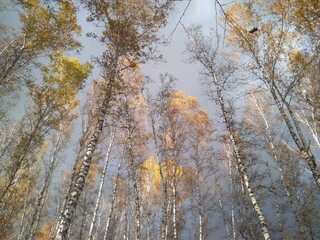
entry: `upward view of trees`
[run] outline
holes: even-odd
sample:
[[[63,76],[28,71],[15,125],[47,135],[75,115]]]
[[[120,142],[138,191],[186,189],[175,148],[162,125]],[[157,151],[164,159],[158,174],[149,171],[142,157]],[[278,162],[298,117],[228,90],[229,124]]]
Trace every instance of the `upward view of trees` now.
[[[182,3],[170,0],[16,0],[0,3],[0,11],[3,16],[12,15],[16,23],[1,21],[0,27],[0,239],[17,239],[21,240],[42,239],[62,240],[71,239],[148,239],[174,240],[181,239],[320,239],[320,97],[320,7],[317,0],[250,0],[229,2],[213,0],[217,27],[212,34],[197,25],[187,26],[181,22],[188,13],[185,9],[174,31],[181,25],[185,38],[185,60],[199,68],[199,81],[203,87],[203,95],[194,97],[176,87],[181,80],[168,73],[161,73],[158,79],[152,79],[144,73],[145,63],[162,61],[161,48],[167,41],[159,32],[171,23],[171,16]],[[77,58],[82,52],[81,33],[104,47],[104,51],[89,62],[82,62]],[[95,30],[87,33],[77,19],[81,12]],[[204,98],[209,109],[202,108],[197,98]],[[100,73],[92,80],[93,67]]]

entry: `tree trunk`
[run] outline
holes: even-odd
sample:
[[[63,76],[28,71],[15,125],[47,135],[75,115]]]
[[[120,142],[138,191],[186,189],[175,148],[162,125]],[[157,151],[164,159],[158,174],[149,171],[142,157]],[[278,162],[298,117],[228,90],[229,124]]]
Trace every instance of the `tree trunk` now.
[[[130,160],[130,170],[131,174],[130,174],[132,178],[134,191],[133,190],[134,196],[134,204],[135,202],[134,209],[136,230],[135,238],[136,240],[140,240],[141,236],[141,228],[140,224],[141,220],[140,207],[140,199],[139,194],[138,183],[136,173],[136,168],[134,162],[134,158],[132,146],[132,139],[130,122],[127,124],[129,125],[128,134],[128,149]]]
[[[292,112],[290,104],[284,99],[282,97],[280,94],[278,89],[271,85],[271,93],[278,108],[288,128],[290,134],[301,154],[307,163],[311,171],[312,175],[316,182],[319,188],[320,186],[320,172],[318,168],[317,167],[316,160],[310,148],[306,142],[297,120],[296,119],[293,112]],[[292,120],[291,122],[285,111],[281,103],[277,94],[277,92],[282,99],[282,103],[284,103],[286,106]]]
[[[235,223],[234,205],[234,204],[233,200],[232,202],[231,200],[231,215],[232,229],[233,239],[235,240],[237,239]],[[232,169],[231,158],[229,155],[228,160],[229,171],[230,185],[230,191],[232,195],[234,191],[233,187],[234,181],[232,175]],[[227,155],[229,153],[228,151]]]
[[[174,162],[173,167],[173,172],[172,189],[172,198],[173,196],[172,202],[172,206],[173,214],[172,218],[173,222],[173,239],[176,240],[178,239],[177,226],[177,215],[176,210],[177,212],[176,201],[177,196],[176,187],[176,167]]]
[[[196,174],[197,178],[196,181],[197,181],[196,186],[197,198],[198,206],[198,210],[199,228],[199,240],[203,240],[203,205],[201,192],[200,188],[199,179],[199,175],[198,164],[197,166]]]
[[[269,87],[272,96],[276,105],[288,128],[290,134],[298,149],[310,168],[312,175],[316,182],[319,188],[320,186],[320,171],[317,167],[316,159],[307,143],[306,142],[304,136],[297,120],[291,108],[290,104],[285,98],[282,94],[278,87],[276,83],[275,84],[276,79],[274,79],[272,74],[268,74],[268,72],[260,62],[258,58],[256,58],[257,63],[261,70],[263,75],[265,84]],[[287,114],[284,108],[284,104],[288,112],[289,116]]]
[[[116,195],[118,188],[118,181],[120,174],[120,169],[122,164],[123,158],[123,153],[122,151],[118,165],[116,179],[113,187],[112,196],[111,204],[109,213],[106,224],[105,233],[103,239],[103,240],[107,240],[109,235],[111,234],[109,232],[110,228],[110,224],[113,213],[115,201],[116,199]]]
[[[168,192],[166,179],[163,178],[163,175],[161,175],[164,182],[163,184],[164,190],[164,196],[162,206],[162,210],[161,227],[162,231],[161,232],[161,239],[163,240],[167,240],[168,224]]]
[[[76,180],[76,182],[68,196],[68,201],[66,205],[66,209],[64,211],[61,216],[61,220],[59,223],[56,236],[55,237],[56,240],[66,240],[67,234],[77,205],[79,201],[80,196],[83,190],[85,182],[91,163],[92,158],[102,131],[108,106],[111,98],[112,86],[112,82],[109,82],[108,85],[107,92],[102,103],[102,105],[98,114],[98,120],[95,129],[94,133],[93,133],[89,142],[86,148],[84,159],[81,166],[79,174]]]
[[[92,219],[90,226],[89,234],[88,236],[88,240],[92,240],[93,238],[93,229],[95,225],[97,216],[97,214],[99,207],[102,194],[105,177],[107,170],[108,165],[110,157],[111,150],[115,133],[113,131],[108,148],[104,166],[103,169],[100,182],[98,195],[97,197],[95,206]]]
[[[294,214],[298,227],[300,235],[302,239],[308,239],[305,232],[303,225],[298,216],[296,215],[297,209],[294,202],[294,198],[297,198],[297,196],[295,197],[291,194],[288,188],[284,178],[283,172],[280,161],[277,155],[274,143],[272,140],[272,136],[270,127],[268,121],[255,96],[252,93],[255,104],[255,105],[258,111],[263,119],[267,132],[266,139],[269,145],[269,147],[272,153],[272,156],[274,159],[278,168],[279,172],[280,179],[284,190],[289,201],[292,212]]]
[[[34,211],[31,218],[28,231],[26,237],[24,238],[30,240],[34,239],[34,236],[37,230],[42,210],[43,209],[44,203],[47,197],[49,186],[51,182],[53,172],[57,162],[58,158],[59,151],[61,150],[63,142],[61,138],[61,133],[59,133],[58,136],[56,146],[52,154],[50,163],[49,168],[45,176],[44,183],[42,187],[40,192],[39,192],[37,200],[34,206]]]
[[[227,235],[227,238],[225,239],[230,239],[230,233],[228,225],[228,223],[225,211],[224,210],[221,198],[222,198],[221,193],[221,188],[219,184],[217,182],[216,185],[216,189],[218,197],[218,201],[220,209],[222,213],[223,222],[224,224]]]
[[[269,232],[265,219],[258,202],[256,198],[249,182],[249,178],[247,174],[247,171],[244,165],[239,151],[238,144],[236,138],[236,132],[234,128],[233,124],[231,120],[227,115],[227,110],[226,110],[221,88],[220,88],[217,80],[215,75],[213,75],[213,78],[216,89],[218,100],[225,124],[228,131],[228,135],[231,142],[237,163],[239,173],[244,182],[245,187],[249,195],[250,200],[256,213],[258,217],[259,223],[263,236],[265,240],[271,240]]]

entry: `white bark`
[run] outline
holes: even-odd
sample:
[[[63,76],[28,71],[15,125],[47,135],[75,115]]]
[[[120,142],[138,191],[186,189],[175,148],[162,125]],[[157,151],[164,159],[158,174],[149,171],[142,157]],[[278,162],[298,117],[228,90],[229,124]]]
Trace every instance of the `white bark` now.
[[[259,223],[263,236],[265,240],[271,240],[271,239],[264,215],[256,198],[250,184],[248,174],[247,176],[247,171],[243,163],[243,161],[240,155],[238,144],[235,136],[236,132],[232,123],[227,115],[227,112],[222,94],[222,91],[219,85],[215,75],[213,74],[212,76],[215,84],[218,101],[223,116],[224,122],[228,131],[228,135],[233,148],[233,149],[237,163],[238,169],[240,176],[243,180],[247,192],[248,192],[250,200],[256,213],[258,217]]]
[[[173,196],[172,202],[173,214],[172,218],[173,222],[173,239],[176,240],[178,239],[177,226],[177,215],[176,210],[177,212],[176,200],[177,196],[176,189],[176,171],[175,162],[173,165],[173,173],[172,190],[172,198]]]
[[[135,228],[135,238],[136,240],[140,240],[141,236],[141,228],[140,224],[141,220],[140,205],[140,199],[138,186],[138,182],[136,174],[136,168],[134,162],[134,158],[132,146],[132,138],[130,126],[130,122],[127,124],[129,125],[128,134],[128,149],[130,160],[130,171],[133,183],[134,202],[135,204],[134,209],[136,230]]]
[[[162,178],[164,182],[163,184],[163,188],[164,192],[163,193],[164,195],[162,205],[162,209],[161,226],[161,230],[162,228],[161,235],[161,239],[163,240],[167,240],[168,226],[168,191],[167,182],[163,175],[161,173]]]
[[[269,147],[272,153],[272,155],[275,161],[279,171],[279,174],[282,185],[285,192],[289,201],[292,212],[294,214],[299,230],[300,236],[304,239],[308,239],[305,232],[303,225],[298,216],[296,215],[297,209],[295,205],[294,201],[295,197],[297,199],[298,197],[291,194],[287,185],[284,178],[283,171],[281,166],[281,162],[277,155],[276,150],[274,143],[272,139],[272,135],[270,125],[265,114],[253,92],[252,96],[255,103],[255,105],[259,113],[262,118],[265,125],[266,131],[267,129],[266,139],[269,145]]]
[[[320,188],[320,171],[318,168],[316,159],[310,148],[309,144],[306,141],[303,132],[300,127],[299,122],[291,108],[290,104],[285,98],[281,92],[276,82],[279,79],[274,79],[274,74],[269,73],[261,63],[259,59],[255,56],[258,65],[262,72],[265,84],[270,88],[270,92],[279,111],[286,125],[293,140],[301,154],[301,155],[309,166],[311,173],[317,184]]]
[[[218,197],[218,201],[221,212],[222,212],[222,216],[226,232],[227,236],[227,239],[230,239],[230,232],[226,216],[223,206],[221,198],[222,198],[221,193],[221,189],[217,182],[216,185],[216,186]]]
[[[226,147],[225,145],[225,150],[228,160],[229,179],[230,183],[230,191],[232,195],[234,191],[234,189],[232,171],[232,165],[231,161],[232,157],[231,158],[230,153]],[[231,209],[231,215],[232,231],[233,239],[236,240],[237,238],[236,231],[235,220],[234,205],[233,200],[230,201]],[[242,179],[241,181],[241,186],[243,189]],[[244,191],[242,188],[242,192],[244,193]]]
[[[86,178],[88,174],[91,163],[92,158],[102,131],[105,119],[105,117],[111,96],[112,84],[109,83],[108,88],[98,115],[98,120],[96,125],[95,130],[86,148],[85,154],[78,177],[77,176],[76,182],[68,196],[68,201],[66,205],[66,209],[64,211],[61,216],[61,220],[59,223],[56,236],[55,235],[55,240],[64,240],[67,238],[67,234],[77,205],[79,201],[80,196],[83,190]]]
[[[110,225],[111,219],[113,215],[113,213],[116,197],[117,192],[118,188],[118,182],[120,174],[120,171],[123,159],[123,151],[122,154],[121,154],[117,169],[117,173],[115,182],[113,186],[112,197],[110,209],[107,220],[103,240],[107,240],[110,235],[109,231],[110,229]]]
[[[112,131],[110,141],[107,152],[104,165],[103,170],[100,181],[98,193],[92,219],[90,226],[88,237],[88,240],[92,240],[93,238],[93,230],[95,226],[96,222],[97,215],[100,203],[103,190],[104,183],[108,165],[110,157],[110,155],[113,143],[115,133],[113,132]]]

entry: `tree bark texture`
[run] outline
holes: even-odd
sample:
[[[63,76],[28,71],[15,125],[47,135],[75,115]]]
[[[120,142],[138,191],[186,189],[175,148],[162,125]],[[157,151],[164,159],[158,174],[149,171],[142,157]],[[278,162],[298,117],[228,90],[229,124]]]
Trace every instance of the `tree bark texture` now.
[[[79,174],[73,187],[68,197],[68,201],[66,205],[66,208],[62,214],[61,219],[58,226],[57,233],[54,240],[63,240],[67,239],[67,234],[77,205],[79,201],[80,196],[83,190],[86,178],[88,174],[91,163],[92,158],[102,131],[105,120],[105,117],[111,97],[112,86],[109,82],[108,87],[108,91],[105,96],[100,109],[98,116],[98,120],[96,125],[95,130],[86,148],[84,159],[81,166]]]

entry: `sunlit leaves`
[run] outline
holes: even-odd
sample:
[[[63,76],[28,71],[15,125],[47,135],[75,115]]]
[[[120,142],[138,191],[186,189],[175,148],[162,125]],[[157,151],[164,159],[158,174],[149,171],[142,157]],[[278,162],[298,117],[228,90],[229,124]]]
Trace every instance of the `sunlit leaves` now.
[[[160,185],[161,181],[160,170],[159,164],[156,163],[153,157],[149,157],[139,166],[140,174],[141,187],[143,191],[141,192],[147,197],[153,197],[160,192]]]
[[[76,20],[75,10],[71,2],[67,1],[59,1],[58,5],[55,9],[50,9],[45,6],[44,2],[37,0],[28,0],[22,2],[22,7],[25,11],[20,16],[20,20],[22,24],[22,35],[25,40],[25,51],[33,51],[40,52],[48,48],[51,49],[72,49],[81,45],[74,39],[73,34],[80,34],[81,29]]]
[[[74,113],[71,112],[78,106],[78,101],[75,97],[76,93],[82,88],[85,80],[90,72],[91,67],[88,63],[84,64],[80,64],[78,60],[74,58],[66,58],[60,51],[56,51],[50,56],[51,62],[48,66],[43,66],[42,71],[44,85],[35,85],[30,93],[35,104],[35,108],[37,109],[38,113],[50,111],[51,116],[48,120],[48,124],[56,128],[61,123],[63,119],[74,118]]]

